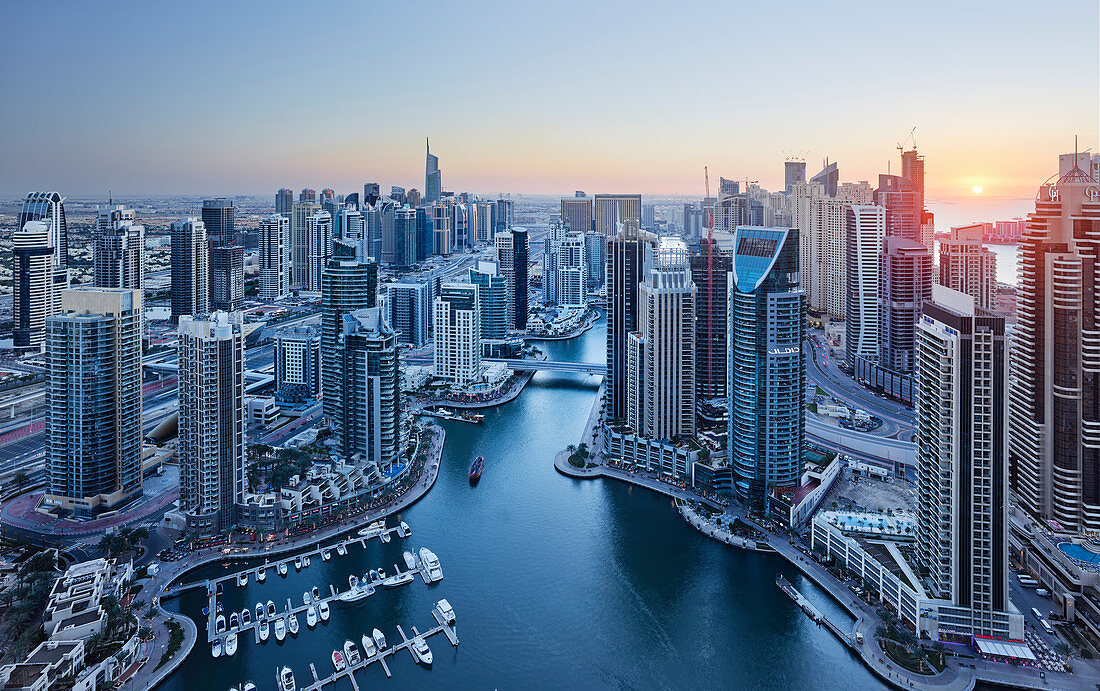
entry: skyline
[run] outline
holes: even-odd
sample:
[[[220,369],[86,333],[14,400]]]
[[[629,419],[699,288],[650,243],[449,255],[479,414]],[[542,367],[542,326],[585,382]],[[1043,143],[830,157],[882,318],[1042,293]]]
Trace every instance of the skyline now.
[[[355,17],[360,6],[349,4],[320,13],[289,13],[293,5],[264,6],[265,12],[201,3],[183,8],[136,5],[113,12],[55,3],[11,7],[12,38],[2,46],[7,93],[19,93],[24,107],[6,109],[0,118],[8,132],[0,151],[13,164],[0,173],[0,193],[15,198],[34,188],[62,189],[67,195],[270,194],[282,186],[355,190],[368,180],[421,188],[425,136],[440,159],[445,190],[487,193],[632,192],[702,196],[702,168],[732,179],[758,179],[768,190],[781,188],[784,152],[803,152],[811,175],[824,157],[839,163],[842,180],[870,180],[897,166],[897,146],[915,125],[918,148],[928,159],[928,194],[931,204],[983,205],[1028,200],[1051,172],[1051,156],[1071,149],[1075,133],[1082,149],[1097,150],[1098,68],[1092,51],[1097,7],[1074,12],[985,4],[951,9],[952,24],[944,26],[944,2],[905,10],[904,15],[873,13],[876,4],[857,2],[835,9],[802,4],[797,23],[770,6],[710,9],[693,2],[627,19],[607,6],[492,6],[424,9],[419,2],[360,13],[361,21],[330,22],[331,17]],[[782,42],[799,50],[775,50],[776,31],[751,32],[730,41],[729,23],[782,28]],[[39,50],[31,24],[51,24],[51,51]],[[314,39],[295,46],[274,38],[290,32]],[[1086,68],[1051,70],[1048,56],[1057,52],[1060,61]],[[623,100],[610,95],[619,84],[632,92]],[[351,40],[372,25],[371,41]],[[70,110],[50,107],[60,101],[78,104]],[[165,40],[164,31],[193,43]]]

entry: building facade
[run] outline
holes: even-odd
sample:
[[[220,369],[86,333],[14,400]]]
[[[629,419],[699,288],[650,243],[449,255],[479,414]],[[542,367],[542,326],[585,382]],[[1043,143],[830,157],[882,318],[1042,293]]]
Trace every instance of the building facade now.
[[[93,285],[106,288],[122,288],[134,290],[142,290],[144,283],[145,241],[144,226],[135,223],[135,211],[122,205],[115,205],[98,211],[94,247]]]
[[[388,306],[391,316],[391,323],[399,343],[418,348],[426,344],[428,340],[431,315],[431,287],[426,283],[401,282],[389,284],[387,290]]]
[[[997,281],[996,280],[996,255],[982,244],[984,224],[974,224],[969,226],[952,227],[950,237],[939,242],[939,284],[969,295],[975,299],[979,307],[986,310],[994,310]]]
[[[13,271],[13,346],[18,351],[30,351],[41,350],[45,343],[46,320],[58,310],[59,295],[55,283],[55,250],[51,244],[51,229],[46,221],[33,220],[23,224],[12,236]]]
[[[871,205],[851,205],[846,211],[846,234],[847,238],[846,267],[845,347],[847,362],[854,367],[857,360],[861,358],[874,360],[878,359],[879,317],[879,256],[885,236],[885,211],[882,207]]]
[[[333,379],[337,371],[338,339],[343,326],[343,315],[353,311],[377,306],[378,280],[378,266],[376,262],[356,259],[356,246],[339,241],[334,244],[334,255],[323,272],[321,284],[322,303],[321,332],[322,371],[321,380],[324,416],[331,421],[337,412],[334,407],[335,395],[329,395],[340,383]]]
[[[434,353],[434,377],[458,384],[466,384],[476,381],[481,374],[480,313],[478,286],[473,284],[445,283],[441,287],[439,296],[435,299],[433,307]]]
[[[202,220],[192,217],[171,224],[171,316],[174,322],[183,316],[203,314],[209,311],[209,250],[205,226]]]
[[[879,259],[879,348],[878,365],[906,376],[913,374],[916,349],[916,334],[922,303],[931,296],[933,267],[931,254],[922,243],[908,238],[890,235],[888,230]],[[889,223],[889,209],[885,217]]]
[[[260,220],[260,247],[259,254],[260,274],[259,297],[265,300],[276,300],[287,296],[290,291],[290,248],[289,243],[290,221],[288,216],[277,213]]]
[[[470,269],[468,282],[478,286],[478,296],[481,328],[480,337],[484,339],[504,339],[511,325],[508,301],[509,287],[507,278],[500,273],[498,263],[490,261],[479,261],[476,269]]]
[[[275,372],[277,396],[280,401],[296,403],[316,397],[321,389],[321,331],[316,327],[305,326],[301,327],[286,327],[278,330],[275,335]]]

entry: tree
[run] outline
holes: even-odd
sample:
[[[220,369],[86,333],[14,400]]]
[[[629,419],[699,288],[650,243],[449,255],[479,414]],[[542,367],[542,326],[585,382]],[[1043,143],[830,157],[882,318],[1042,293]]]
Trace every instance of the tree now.
[[[1053,647],[1055,652],[1069,660],[1069,658],[1073,656],[1073,648],[1067,643],[1063,641],[1058,641]]]
[[[14,481],[19,489],[21,489],[29,482],[29,478],[28,474],[24,471],[18,471],[14,477]]]
[[[945,661],[945,657],[946,647],[941,641],[937,640],[932,643],[932,648],[939,656],[940,666],[944,665]]]

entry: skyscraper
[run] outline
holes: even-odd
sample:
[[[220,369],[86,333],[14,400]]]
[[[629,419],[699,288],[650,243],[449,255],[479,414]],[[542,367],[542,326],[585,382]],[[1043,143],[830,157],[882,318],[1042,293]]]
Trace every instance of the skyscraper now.
[[[458,283],[444,283],[433,305],[434,357],[434,377],[460,384],[465,384],[478,380],[481,371],[480,318],[478,287],[472,284]]]
[[[390,265],[402,267],[410,267],[416,263],[417,235],[416,210],[405,206],[394,210],[392,241],[393,245],[390,257]],[[383,247],[382,252],[384,259],[386,256],[385,237],[383,237]]]
[[[605,404],[607,420],[624,420],[627,415],[627,346],[628,334],[638,330],[638,286],[642,274],[645,245],[654,243],[652,236],[640,232],[637,220],[629,220],[619,224],[615,233],[606,239],[606,287],[608,299],[608,320],[606,333],[607,349],[606,360],[607,366]]]
[[[308,267],[303,288],[309,291],[316,291],[321,289],[322,273],[332,255],[333,235],[332,219],[328,211],[320,210],[306,219],[306,234]]]
[[[565,307],[583,308],[586,304],[587,288],[587,272],[588,266],[585,254],[586,245],[584,234],[577,232],[569,232],[558,242],[556,275],[557,287],[556,293],[557,303]]]
[[[61,313],[47,319],[47,461],[49,478],[45,501],[87,519],[103,512],[115,510],[142,494],[142,292],[130,289],[82,287],[63,291]]]
[[[291,271],[291,285],[297,287],[304,287],[309,283],[310,249],[308,220],[322,209],[319,205],[311,201],[299,201],[293,205],[290,223]]]
[[[580,197],[562,198],[560,202],[561,219],[568,229],[574,232],[587,233],[593,229],[593,199],[584,196]]]
[[[639,330],[631,332],[627,338],[627,424],[642,436],[660,440],[677,440],[694,434],[696,417],[695,400],[696,345],[695,341],[696,287],[692,281],[686,248],[680,242],[679,246],[662,244],[659,248],[647,247],[642,281],[638,289]]]
[[[986,310],[993,310],[996,290],[996,255],[982,244],[983,224],[953,227],[949,238],[940,242],[939,267],[939,284],[969,295],[975,299],[978,306]]]
[[[275,371],[276,389],[279,400],[291,402],[300,402],[316,396],[321,391],[321,331],[317,327],[309,326],[279,328],[275,335]]]
[[[16,229],[22,229],[29,221],[42,221],[46,223],[49,233],[49,242],[54,254],[54,266],[58,269],[66,268],[68,264],[67,222],[64,205],[65,199],[60,196],[58,192],[47,192],[37,191],[28,193],[24,201],[17,222]]]
[[[889,235],[885,240],[879,258],[879,365],[904,375],[911,375],[915,364],[916,342],[916,331],[923,301],[931,296],[932,276],[933,268],[931,255],[923,244],[915,240]],[[887,209],[886,218],[888,223],[890,214]]]
[[[212,310],[233,312],[242,309],[244,301],[244,247],[231,243],[230,245],[219,245],[212,248],[210,258],[212,279],[210,289],[210,305]]]
[[[785,193],[790,194],[793,190],[794,185],[805,181],[806,171],[806,165],[805,161],[795,160],[788,160],[784,162],[784,169],[785,185],[784,189]]]
[[[337,240],[334,244],[334,254],[321,275],[322,311],[321,319],[322,385],[324,415],[331,421],[335,413],[336,389],[340,383],[334,379],[337,373],[338,339],[343,326],[343,315],[356,310],[377,306],[378,280],[378,264],[373,261],[364,261],[356,257],[356,247]]]
[[[316,203],[318,200],[316,190],[309,188],[303,188],[300,192],[298,202]]]
[[[954,612],[951,624],[944,622],[942,609],[940,626],[981,635],[1004,635],[1010,617],[1021,618],[1009,604],[1008,487],[1006,456],[1006,345],[1003,317],[977,307],[970,296],[936,285],[931,297],[923,306],[917,346],[917,562],[929,574],[925,582],[935,597],[948,600],[964,612]]]
[[[425,183],[424,204],[432,204],[440,200],[442,196],[442,173],[439,167],[439,158],[430,153],[430,143],[426,138],[426,154]]]
[[[515,215],[514,210],[514,200],[504,198],[500,198],[492,202],[491,213],[492,219],[491,223],[493,228],[492,232],[494,237],[498,233],[511,230],[514,224]]]
[[[823,169],[817,174],[811,178],[809,182],[822,185],[826,196],[833,197],[837,196],[839,181],[839,173],[836,161],[831,163],[826,159],[823,163]]]
[[[215,313],[198,317],[184,316],[180,318],[178,340],[179,413],[177,455],[180,471],[180,510],[186,519],[188,532],[197,535],[214,535],[233,526],[237,518],[237,506],[243,502],[245,487],[244,334],[241,314]]]
[[[696,404],[727,396],[727,319],[728,275],[732,268],[732,258],[728,251],[723,252],[716,240],[713,248],[712,269],[708,277],[707,242],[705,238],[698,243],[699,250],[691,255],[689,259],[693,282],[696,287],[696,313],[695,332]]]
[[[882,207],[871,205],[850,205],[846,213],[847,250],[846,254],[847,274],[846,278],[845,339],[846,358],[849,365],[855,367],[857,359],[864,358],[874,361],[878,359],[879,317],[879,255],[885,236],[885,211]]]
[[[517,227],[510,230],[498,232],[494,239],[500,271],[507,280],[508,284],[509,328],[520,330],[526,330],[528,286],[528,239],[526,230]]]
[[[606,238],[594,232],[590,232],[585,235],[585,252],[588,265],[586,273],[589,289],[595,289],[603,285],[605,276],[605,248]]]
[[[363,187],[363,203],[370,206],[373,206],[377,204],[381,198],[380,184],[376,182],[366,182]],[[402,188],[393,188],[399,190],[403,193]]]
[[[207,232],[207,236],[212,248],[217,246],[234,244],[236,241],[235,208],[232,200],[223,197],[211,199],[205,199],[202,206],[201,217]]]
[[[738,498],[750,506],[767,510],[767,498],[774,489],[795,486],[801,475],[805,425],[804,397],[805,371],[802,347],[805,336],[805,293],[799,288],[798,229],[741,227],[735,230],[733,264],[728,304],[729,346],[728,389],[729,393],[728,454],[734,472],[733,489]]]
[[[275,213],[289,219],[291,215],[294,201],[294,195],[293,190],[286,188],[279,189],[275,196]]]
[[[392,325],[399,343],[408,344],[418,348],[427,343],[431,316],[431,290],[427,283],[403,282],[389,284],[387,292],[389,309],[392,316]]]
[[[331,420],[338,451],[346,458],[359,457],[362,461],[376,463],[385,469],[399,462],[404,450],[406,433],[404,421],[397,341],[380,308],[374,307],[352,311],[342,316],[342,327],[337,339],[336,377],[334,414]]]
[[[13,235],[13,345],[16,350],[23,351],[41,350],[45,342],[46,319],[59,309],[59,296],[55,294],[55,253],[51,243],[51,231],[49,222],[38,220],[31,220],[22,225]]]
[[[618,227],[620,223],[625,224],[629,221],[633,221],[640,226],[641,216],[641,194],[596,194],[593,208],[594,228],[597,233],[605,237],[612,237],[618,233]]]
[[[487,339],[500,339],[505,338],[512,322],[508,302],[509,287],[507,278],[500,272],[498,261],[478,261],[476,268],[469,269],[469,283],[478,286],[478,293],[480,320],[480,337]]]
[[[181,316],[203,314],[209,311],[209,250],[205,226],[202,220],[192,217],[171,224],[171,285],[172,319],[177,322]]]
[[[1100,360],[1100,332],[1096,257],[1100,256],[1100,182],[1081,166],[1080,157],[1062,156],[1057,182],[1040,187],[1019,248],[1018,322],[1012,339],[1010,396],[1010,443],[1011,485],[1020,504],[1035,516],[1053,519],[1068,529],[1100,531]]]
[[[436,201],[429,208],[431,214],[433,238],[432,254],[439,256],[449,256],[454,248],[454,240],[452,224],[453,220],[449,203],[441,201]]]
[[[145,251],[144,226],[135,224],[135,212],[121,204],[98,210],[94,249],[93,285],[100,287],[141,290],[143,286]]]
[[[260,220],[260,246],[259,253],[260,275],[259,298],[266,300],[274,300],[284,297],[289,293],[290,277],[289,217],[277,213]]]
[[[416,260],[420,262],[433,256],[434,236],[434,226],[430,210],[423,207],[416,207]]]

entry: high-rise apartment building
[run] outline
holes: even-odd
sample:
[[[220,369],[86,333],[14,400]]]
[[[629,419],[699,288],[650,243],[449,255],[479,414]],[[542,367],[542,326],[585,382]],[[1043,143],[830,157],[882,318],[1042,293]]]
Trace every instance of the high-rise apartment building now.
[[[320,205],[312,201],[299,201],[292,206],[290,225],[291,269],[291,285],[297,287],[305,287],[308,283],[310,260],[310,249],[308,219],[317,214],[321,209]]]
[[[603,285],[605,276],[605,263],[606,237],[593,232],[585,234],[585,249],[586,259],[588,264],[586,274],[589,289],[596,289]]]
[[[307,271],[303,288],[308,291],[317,291],[321,289],[322,273],[332,255],[333,235],[332,218],[327,211],[321,210],[306,219]]]
[[[215,312],[209,315],[180,317],[178,338],[178,377],[179,413],[177,455],[180,472],[180,510],[186,520],[188,533],[198,535],[215,535],[233,526],[237,519],[237,506],[243,502],[246,478],[244,379],[244,344],[243,321],[240,313]]]
[[[594,223],[594,230],[599,234],[605,237],[612,237],[618,233],[619,224],[625,224],[631,221],[640,227],[641,215],[641,194],[596,194],[593,209]]]
[[[845,348],[847,361],[854,369],[856,361],[861,358],[876,361],[879,353],[879,257],[885,236],[885,211],[881,206],[858,204],[852,204],[846,210],[846,233],[847,239],[846,266]]]
[[[607,345],[606,354],[607,373],[605,377],[605,407],[608,420],[625,420],[627,413],[627,388],[628,384],[627,359],[628,335],[638,329],[638,286],[641,280],[646,246],[654,244],[653,236],[641,233],[637,220],[630,220],[619,224],[615,233],[606,238],[605,277],[608,304],[606,338]]]
[[[275,213],[289,219],[291,215],[294,201],[294,195],[293,190],[286,188],[282,188],[276,192],[275,199]]]
[[[693,283],[696,287],[696,320],[695,325],[696,363],[696,402],[702,403],[718,398],[725,398],[727,389],[727,319],[728,275],[732,268],[732,258],[730,252],[721,250],[716,240],[714,244],[714,255],[709,259],[712,270],[708,272],[708,241],[704,239],[698,244],[699,250],[689,257]]]
[[[585,253],[586,247],[585,236],[578,232],[570,232],[561,239],[557,247],[557,262],[555,279],[557,283],[556,295],[557,303],[564,307],[582,308],[586,305],[588,264]]]
[[[432,223],[432,235],[433,239],[432,254],[440,256],[449,256],[454,248],[454,240],[452,223],[453,219],[448,202],[437,201],[429,207]]]
[[[142,293],[138,289],[81,287],[63,291],[60,313],[47,319],[47,451],[48,485],[45,501],[81,518],[90,518],[106,511],[113,511],[141,495],[143,484],[142,459]]]
[[[329,395],[339,384],[334,378],[337,368],[336,360],[338,356],[337,341],[342,328],[344,315],[355,310],[377,306],[378,283],[378,264],[373,261],[365,261],[357,257],[357,247],[342,241],[335,241],[333,256],[324,270],[321,279],[322,309],[321,322],[322,380],[323,408],[326,418],[333,420],[335,395]]]
[[[499,233],[511,230],[514,224],[515,213],[514,210],[514,201],[510,199],[500,198],[491,203],[490,212],[492,218],[491,223],[493,230],[493,236]]]
[[[879,348],[878,365],[904,375],[911,375],[915,364],[916,344],[916,332],[923,302],[931,296],[933,267],[931,254],[923,244],[913,239],[886,235],[879,258]],[[889,210],[886,209],[886,219],[889,224]]]
[[[975,299],[979,307],[986,310],[993,310],[996,290],[996,255],[982,244],[984,224],[974,224],[966,226],[953,227],[949,238],[940,242],[939,265],[939,284],[969,295]]]
[[[299,327],[284,327],[275,333],[275,379],[277,395],[280,400],[290,402],[300,402],[317,396],[321,389],[321,331],[318,327],[303,326]]]
[[[501,273],[498,263],[493,261],[479,261],[476,268],[469,270],[469,283],[478,286],[478,295],[480,319],[480,337],[484,339],[500,339],[505,338],[512,322],[508,301],[509,289],[508,279]]]
[[[392,325],[399,343],[411,345],[417,349],[427,343],[431,317],[431,289],[427,282],[402,282],[389,284],[387,291],[389,311],[391,315]]]
[[[442,173],[439,167],[439,161],[438,157],[430,153],[430,143],[426,138],[426,152],[425,185],[424,204],[432,204],[440,200],[442,196]]]
[[[433,306],[434,354],[434,377],[460,384],[465,384],[478,380],[481,371],[480,315],[478,287],[472,284],[456,283],[443,283]]]
[[[837,196],[839,181],[839,172],[837,162],[830,162],[826,159],[823,163],[823,169],[809,180],[809,182],[822,185],[825,195],[831,197]]]
[[[45,343],[45,330],[47,318],[59,310],[59,298],[55,290],[55,251],[51,243],[51,224],[42,220],[31,220],[22,225],[12,236],[13,272],[13,346],[18,351],[28,351],[41,350]]]
[[[209,311],[209,249],[204,221],[191,217],[171,224],[171,315],[174,322],[184,315],[199,315]]]
[[[260,220],[260,241],[259,256],[260,274],[259,297],[265,300],[274,300],[287,296],[290,291],[290,253],[289,238],[290,220],[288,216],[276,213]]]
[[[55,272],[68,267],[68,243],[67,222],[64,205],[65,200],[57,191],[51,192],[36,191],[28,193],[25,198],[15,228],[22,229],[29,221],[42,221],[46,224],[49,234],[49,243],[53,251]],[[64,286],[60,286],[60,279],[54,279],[59,290],[67,287],[67,279]]]
[[[1097,258],[1100,254],[1100,182],[1084,167],[1083,155],[1061,157],[1058,182],[1041,186],[1018,248],[1017,326],[1013,333],[1010,390],[1010,444],[1011,486],[1020,504],[1035,516],[1056,521],[1069,530],[1100,531],[1100,318]]]
[[[788,160],[784,162],[784,175],[785,181],[784,192],[790,194],[793,190],[795,184],[805,182],[806,176],[806,165],[805,161],[795,160]]]
[[[309,188],[303,188],[300,193],[298,200],[299,202],[314,203],[318,202],[316,190]]]
[[[94,245],[93,285],[100,287],[141,290],[143,286],[145,251],[144,226],[135,223],[135,211],[122,205],[114,205],[98,211]]]
[[[242,309],[244,302],[244,248],[239,245],[220,245],[212,248],[210,257],[211,267],[210,305],[212,310],[233,312]]]
[[[201,218],[206,228],[208,240],[211,244],[211,248],[218,246],[236,244],[235,208],[232,200],[223,197],[204,200],[201,212]]]
[[[581,196],[583,197],[561,198],[560,203],[560,212],[562,221],[567,229],[573,232],[588,233],[593,230],[593,199]]]
[[[805,388],[805,367],[802,348],[806,332],[805,295],[799,286],[798,229],[741,227],[735,232],[728,306],[728,393],[728,454],[733,470],[733,489],[738,498],[750,506],[767,510],[767,498],[774,489],[796,486],[801,474],[805,428],[804,392]]]
[[[417,242],[417,233],[416,210],[406,206],[405,207],[395,208],[392,238],[392,255],[389,262],[393,265],[400,267],[411,267],[418,261],[416,256]],[[383,247],[382,252],[384,260],[386,256],[385,236],[383,236]]]
[[[508,284],[509,328],[525,330],[528,304],[527,298],[529,285],[528,276],[528,235],[525,229],[515,227],[510,230],[497,232],[494,240],[500,273],[506,278]]]

